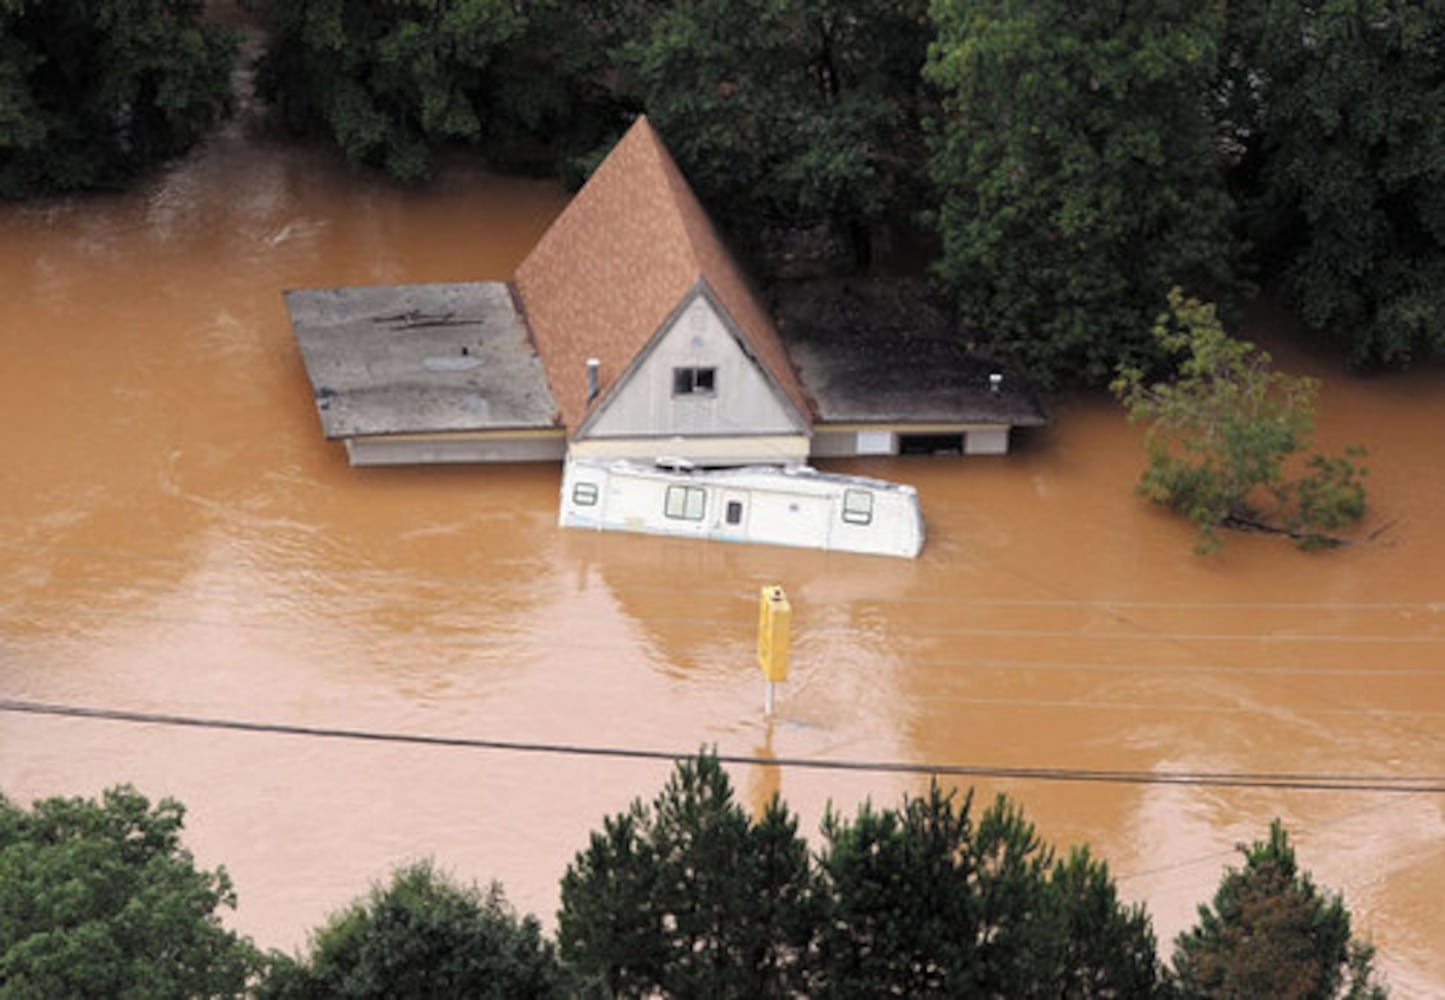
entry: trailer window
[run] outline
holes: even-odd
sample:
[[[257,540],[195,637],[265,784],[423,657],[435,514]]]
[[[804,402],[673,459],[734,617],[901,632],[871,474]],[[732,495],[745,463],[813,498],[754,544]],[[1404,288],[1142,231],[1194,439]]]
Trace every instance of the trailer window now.
[[[727,502],[725,519],[727,524],[732,525],[738,525],[741,523],[743,514],[743,505],[741,501],[733,500]]]
[[[860,525],[867,525],[871,523],[873,511],[873,495],[866,490],[845,490],[842,518],[845,523]]]
[[[597,504],[599,493],[597,484],[588,482],[579,482],[574,484],[572,499],[577,506],[590,506]]]
[[[665,514],[669,519],[701,520],[704,514],[705,504],[705,490],[699,487],[675,485],[667,487],[665,501]]]

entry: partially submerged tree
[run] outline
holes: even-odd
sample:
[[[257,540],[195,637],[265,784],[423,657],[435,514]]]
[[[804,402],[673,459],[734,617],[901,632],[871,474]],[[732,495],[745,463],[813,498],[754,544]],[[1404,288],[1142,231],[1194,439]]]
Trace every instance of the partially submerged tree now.
[[[0,198],[119,186],[151,166],[185,153],[233,110],[232,75],[238,49],[234,35],[224,27],[204,19],[201,0],[0,0]]]
[[[1309,874],[1300,872],[1282,823],[1277,818],[1271,825],[1268,841],[1256,842],[1244,851],[1245,867],[1226,871],[1211,906],[1199,907],[1199,924],[1178,936],[1174,958],[1174,985],[1182,998],[1269,997],[1285,1000],[1383,1000],[1387,993],[1373,974],[1373,947],[1352,937],[1350,915],[1339,896],[1316,888]]]
[[[1147,384],[1141,368],[1123,367],[1112,389],[1127,408],[1131,422],[1147,421],[1147,466],[1137,489],[1144,497],[1188,515],[1198,530],[1197,552],[1215,551],[1221,546],[1220,527],[1240,527],[1285,532],[1304,548],[1339,542],[1332,534],[1360,520],[1365,510],[1364,470],[1355,463],[1364,450],[1352,447],[1344,456],[1330,457],[1311,452],[1309,437],[1314,425],[1315,379],[1271,371],[1271,357],[1248,342],[1231,338],[1224,331],[1213,306],[1188,299],[1176,288],[1169,295],[1170,310],[1157,321],[1153,333],[1165,351],[1179,360],[1175,379]]]
[[[106,791],[101,800],[54,798],[38,802],[26,813],[0,796],[0,997],[15,998],[80,996],[174,998],[242,996],[261,969],[261,957],[250,941],[221,926],[219,912],[237,902],[225,870],[199,870],[180,840],[185,808],[169,798],[154,806],[133,788],[122,786]]]
[[[424,861],[398,870],[387,885],[375,887],[371,893],[331,919],[313,938],[308,955],[296,961],[276,961],[260,994],[263,1000],[305,1000],[327,998],[469,997],[508,1000],[515,997],[544,998],[568,996],[567,983],[552,944],[543,938],[539,922],[532,916],[519,918],[508,904],[500,886],[494,883],[484,894],[474,886],[462,886]]]

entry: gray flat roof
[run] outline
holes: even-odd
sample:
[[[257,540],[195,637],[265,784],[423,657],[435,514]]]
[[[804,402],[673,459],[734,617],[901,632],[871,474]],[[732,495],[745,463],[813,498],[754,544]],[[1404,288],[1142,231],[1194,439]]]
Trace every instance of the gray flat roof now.
[[[284,294],[325,433],[328,438],[411,433],[481,431],[559,427],[557,407],[538,357],[506,283],[492,282],[292,290]]]
[[[773,292],[779,329],[805,388],[815,402],[819,423],[961,424],[984,423],[1036,426],[1049,422],[1047,412],[1026,380],[972,352],[944,309],[931,299],[923,282],[912,279],[819,279],[782,283]],[[991,390],[989,376],[996,371],[1005,375],[999,391]]]

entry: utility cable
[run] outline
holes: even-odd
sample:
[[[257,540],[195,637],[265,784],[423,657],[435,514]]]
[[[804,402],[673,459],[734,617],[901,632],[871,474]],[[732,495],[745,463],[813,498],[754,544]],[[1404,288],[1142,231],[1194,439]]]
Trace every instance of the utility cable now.
[[[1157,771],[921,763],[894,761],[839,760],[718,754],[717,759],[724,764],[799,769],[1043,781],[1146,785],[1171,785],[1432,795],[1445,793],[1445,776],[1405,776],[1345,774]],[[199,729],[519,753],[673,762],[690,758],[694,753],[630,747],[517,741],[273,723],[4,699],[0,699],[0,712]]]

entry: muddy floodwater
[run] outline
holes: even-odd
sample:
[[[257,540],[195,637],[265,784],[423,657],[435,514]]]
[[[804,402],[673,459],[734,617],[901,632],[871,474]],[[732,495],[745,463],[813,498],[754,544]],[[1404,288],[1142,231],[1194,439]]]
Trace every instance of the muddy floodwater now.
[[[254,721],[511,741],[800,758],[980,766],[1361,776],[1384,790],[1345,792],[1154,784],[980,779],[980,795],[1013,794],[1053,844],[1089,843],[1109,861],[1125,896],[1148,903],[1164,948],[1210,895],[1235,848],[1283,816],[1316,879],[1342,892],[1399,995],[1445,994],[1445,795],[1389,790],[1393,778],[1445,783],[1445,371],[1368,379],[1349,376],[1292,337],[1277,314],[1255,309],[1248,332],[1269,342],[1284,365],[1323,376],[1321,441],[1368,444],[1372,509],[1357,547],[1303,555],[1268,537],[1231,537],[1221,556],[1193,556],[1189,527],[1133,498],[1140,436],[1103,400],[1061,401],[1052,428],[1021,439],[1009,458],[903,458],[833,466],[917,485],[929,535],[917,561],[558,530],[556,466],[350,469],[341,446],[325,443],[280,295],[288,287],[505,278],[566,200],[556,186],[449,167],[428,190],[408,193],[348,173],[323,154],[233,131],[134,194],[0,208],[0,698]],[[13,799],[96,792],[122,780],[189,805],[189,842],[202,863],[227,865],[242,900],[231,922],[266,945],[293,948],[330,912],[405,860],[428,855],[466,879],[500,879],[516,905],[553,922],[562,870],[603,816],[661,788],[666,763],[333,740],[0,713],[0,788]],[[850,812],[865,798],[889,804],[926,786],[923,776],[734,765],[730,773],[750,806],[781,790],[812,837],[828,802]],[[753,649],[758,587],[783,584],[794,606],[794,670],[769,725]]]

